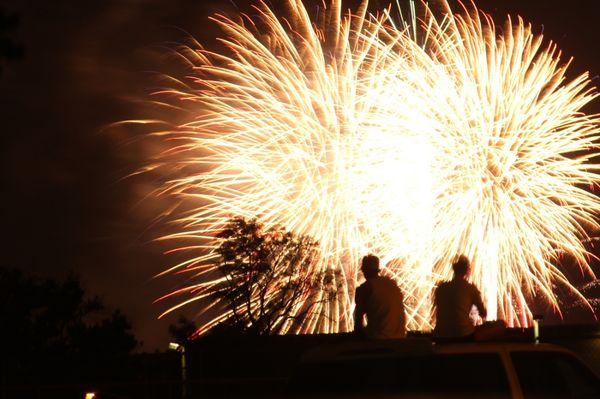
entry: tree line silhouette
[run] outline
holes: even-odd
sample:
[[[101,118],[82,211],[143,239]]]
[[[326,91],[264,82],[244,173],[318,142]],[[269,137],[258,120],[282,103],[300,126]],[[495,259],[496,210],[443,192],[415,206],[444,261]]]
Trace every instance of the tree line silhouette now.
[[[87,297],[78,279],[73,275],[62,281],[25,275],[22,271],[8,268],[0,268],[0,340],[1,376],[4,384],[39,384],[78,381],[84,382],[96,379],[102,374],[112,378],[115,373],[116,360],[127,358],[139,344],[132,332],[130,323],[121,311],[108,309],[98,297]]]

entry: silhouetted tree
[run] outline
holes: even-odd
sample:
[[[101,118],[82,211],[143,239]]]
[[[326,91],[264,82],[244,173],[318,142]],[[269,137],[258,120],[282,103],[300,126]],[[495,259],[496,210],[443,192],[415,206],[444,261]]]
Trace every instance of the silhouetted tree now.
[[[15,14],[11,14],[7,12],[2,8],[0,8],[0,73],[1,73],[5,63],[22,57],[24,53],[23,46],[18,43],[10,36],[19,25],[19,16]]]
[[[309,237],[296,235],[278,227],[266,228],[256,220],[246,220],[242,218],[233,218],[218,236],[223,241],[218,249],[220,257],[219,269],[224,277],[224,281],[214,287],[213,297],[223,300],[231,314],[229,322],[235,329],[258,335],[280,332],[287,323],[298,323],[310,315],[314,304],[323,300],[330,300],[336,296],[337,289],[331,289],[334,278],[319,272],[314,272],[312,265],[318,250],[317,243]]]
[[[0,343],[0,358],[2,358],[2,376],[10,381],[26,383],[30,381],[60,381],[66,378],[85,378],[99,375],[98,370],[104,373],[115,369],[114,359],[128,357],[138,344],[131,331],[131,327],[125,316],[119,311],[108,312],[97,297],[87,298],[78,280],[72,276],[62,282],[28,276],[15,269],[0,268]]]
[[[172,324],[168,326],[169,334],[175,342],[185,345],[188,341],[189,342],[197,328],[193,321],[184,316],[180,316],[176,324]]]

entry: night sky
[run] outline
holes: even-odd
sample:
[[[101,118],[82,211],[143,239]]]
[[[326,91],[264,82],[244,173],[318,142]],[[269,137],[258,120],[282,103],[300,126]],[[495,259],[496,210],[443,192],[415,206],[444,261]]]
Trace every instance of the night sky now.
[[[164,307],[151,302],[178,284],[177,278],[151,278],[173,261],[161,255],[163,248],[150,242],[160,231],[151,223],[166,204],[145,197],[154,183],[149,177],[124,178],[143,164],[149,150],[134,129],[109,128],[110,124],[122,120],[148,116],[140,104],[156,86],[156,72],[174,73],[176,64],[166,49],[192,36],[211,46],[220,32],[207,18],[215,12],[235,13],[237,8],[248,11],[248,1],[188,0],[98,0],[94,1],[36,0],[0,1],[5,12],[19,14],[21,24],[9,37],[24,46],[25,53],[22,59],[4,65],[0,77],[1,141],[2,228],[3,234],[0,264],[52,277],[65,277],[70,270],[77,273],[90,293],[99,294],[107,304],[123,309],[133,322],[135,332],[148,349],[164,346],[167,339],[167,326],[174,318],[156,321],[156,317]],[[596,0],[479,0],[477,4],[501,22],[505,14],[520,15],[533,24],[535,30],[558,43],[565,57],[574,56],[570,76],[589,70],[598,85],[600,70],[600,3]],[[600,112],[599,100],[586,111]],[[371,1],[373,10],[389,1]]]

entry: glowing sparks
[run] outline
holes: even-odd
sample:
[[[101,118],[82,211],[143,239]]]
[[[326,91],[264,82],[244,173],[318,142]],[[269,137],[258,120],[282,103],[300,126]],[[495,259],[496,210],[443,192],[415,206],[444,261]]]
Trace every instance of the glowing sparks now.
[[[593,159],[598,131],[598,117],[582,115],[580,109],[594,98],[586,75],[567,82],[555,47],[545,44],[520,20],[498,33],[489,17],[468,7],[461,16],[448,11],[439,17],[426,8],[419,24],[415,20],[396,22],[386,11],[377,16],[366,15],[366,1],[354,15],[342,13],[340,0],[319,15],[323,29],[315,27],[300,0],[288,0],[289,15],[280,19],[264,3],[257,7],[259,18],[238,23],[220,16],[215,18],[228,36],[223,40],[227,53],[215,53],[189,47],[181,53],[192,68],[192,78],[165,92],[178,98],[193,117],[170,131],[161,132],[169,146],[156,166],[172,172],[160,193],[175,196],[193,210],[177,214],[178,232],[167,237],[196,240],[194,256],[170,270],[186,269],[194,273],[193,284],[175,293],[192,295],[173,309],[198,300],[207,321],[200,332],[229,317],[207,298],[211,286],[220,278],[215,269],[216,234],[231,216],[257,217],[268,226],[277,225],[318,240],[321,256],[312,264],[313,271],[337,270],[343,291],[335,303],[325,303],[299,328],[288,332],[334,332],[351,330],[353,294],[358,278],[359,258],[370,251],[379,255],[405,291],[409,328],[430,328],[431,316],[430,292],[438,279],[450,276],[450,261],[459,252],[473,259],[473,281],[482,289],[492,316],[504,318],[512,325],[525,325],[531,317],[527,301],[538,294],[557,307],[553,285],[561,284],[574,290],[556,264],[560,255],[569,253],[584,271],[591,274],[582,242],[589,230],[597,227],[598,198],[582,187],[599,181]]]

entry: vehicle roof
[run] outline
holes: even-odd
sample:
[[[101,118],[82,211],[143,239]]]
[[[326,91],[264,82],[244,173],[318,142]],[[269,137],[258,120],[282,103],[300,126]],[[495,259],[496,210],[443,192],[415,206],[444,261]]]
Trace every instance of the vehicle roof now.
[[[306,353],[302,358],[302,362],[340,361],[354,359],[412,356],[418,355],[441,354],[477,353],[513,351],[547,351],[571,353],[566,349],[555,345],[543,343],[511,342],[485,342],[451,343],[437,344],[426,338],[407,338],[405,339],[372,341],[362,340],[356,340],[320,346]]]
[[[451,353],[478,353],[489,352],[512,351],[538,351],[569,352],[568,350],[559,346],[550,344],[542,343],[510,342],[474,342],[472,343],[468,343],[438,344],[434,345],[434,352],[442,354]]]
[[[358,358],[373,357],[383,357],[408,355],[429,354],[433,354],[433,344],[431,340],[424,338],[405,338],[407,339],[385,340],[353,340],[330,344],[320,346],[309,351],[302,357],[302,361],[312,362],[325,361],[331,361]]]

